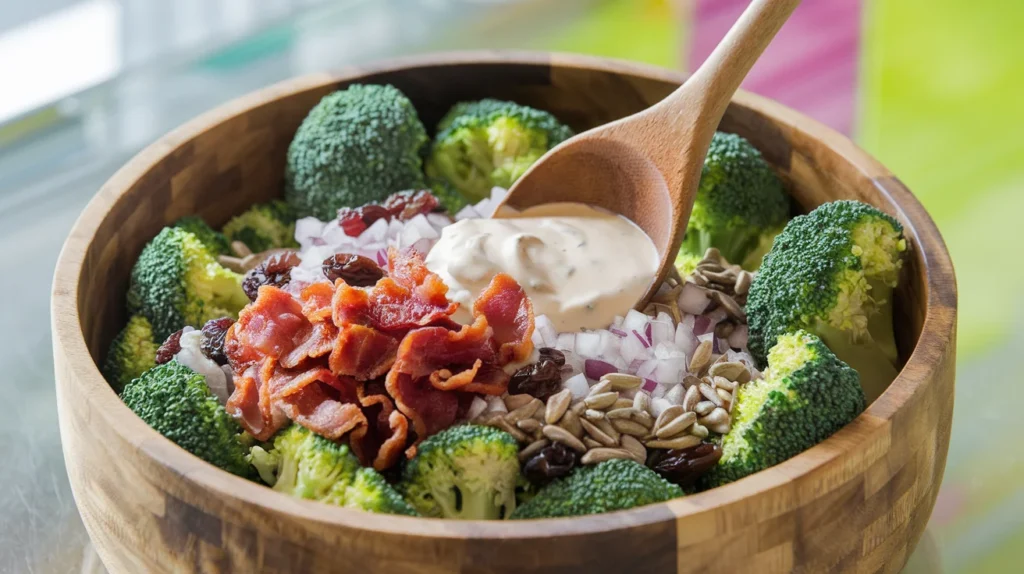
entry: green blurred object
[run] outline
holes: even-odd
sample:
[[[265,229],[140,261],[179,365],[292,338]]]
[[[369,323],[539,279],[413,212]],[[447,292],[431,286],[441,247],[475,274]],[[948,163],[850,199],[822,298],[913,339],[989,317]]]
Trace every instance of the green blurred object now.
[[[557,51],[574,52],[639,61],[666,67],[678,68],[680,64],[681,23],[669,0],[605,0],[597,5],[590,13],[560,30],[557,37],[543,48]]]

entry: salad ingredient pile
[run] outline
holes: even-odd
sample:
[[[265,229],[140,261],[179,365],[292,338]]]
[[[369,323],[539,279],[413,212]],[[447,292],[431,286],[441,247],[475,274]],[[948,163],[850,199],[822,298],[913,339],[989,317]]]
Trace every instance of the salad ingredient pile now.
[[[282,199],[251,206],[217,230],[195,215],[176,220],[146,244],[132,271],[126,302],[127,323],[111,344],[102,368],[112,387],[142,420],[183,448],[213,465],[291,496],[367,511],[448,519],[524,519],[577,516],[631,508],[715,488],[783,462],[829,437],[858,416],[891,382],[900,367],[892,322],[892,302],[909,245],[897,220],[859,201],[832,202],[789,220],[791,202],[785,185],[758,150],[739,135],[719,133],[711,146],[677,266],[643,311],[631,308],[652,281],[658,262],[651,240],[629,221],[587,206],[547,205],[489,220],[509,187],[545,152],[574,133],[550,113],[511,102],[488,100],[456,104],[428,136],[411,101],[392,86],[353,85],[325,97],[311,110],[288,147]]]

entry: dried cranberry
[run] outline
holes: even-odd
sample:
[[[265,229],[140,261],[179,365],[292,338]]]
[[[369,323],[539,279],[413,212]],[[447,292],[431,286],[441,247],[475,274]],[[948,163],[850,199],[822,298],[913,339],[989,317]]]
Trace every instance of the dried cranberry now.
[[[648,462],[652,469],[667,480],[681,486],[686,487],[694,485],[698,479],[718,462],[722,455],[722,450],[719,445],[709,442],[705,442],[686,449],[676,449],[653,454]]]
[[[565,357],[563,353],[556,349],[548,347],[543,347],[538,349],[539,355],[543,358],[547,358],[554,361],[559,367],[565,366]]]
[[[335,282],[339,278],[344,280],[347,285],[362,287],[375,285],[384,275],[383,270],[372,260],[363,256],[345,253],[337,253],[323,261],[322,268],[325,275],[331,282]]]
[[[300,263],[300,259],[295,251],[284,251],[270,255],[262,262],[246,273],[242,283],[243,290],[251,302],[257,299],[259,287],[266,285],[283,286],[291,280],[291,270]]]
[[[532,484],[543,485],[557,478],[569,475],[577,462],[575,451],[561,443],[554,443],[542,449],[525,463],[523,470],[524,475]]]
[[[229,317],[225,317],[218,319],[210,320],[203,326],[202,331],[201,350],[205,356],[220,365],[226,365],[228,361],[224,353],[224,342],[227,331],[235,321]]]
[[[395,192],[387,198],[383,205],[391,216],[403,221],[410,219],[416,215],[429,213],[439,206],[440,202],[432,193],[426,190],[410,191]]]
[[[561,389],[561,369],[556,360],[542,355],[538,362],[518,369],[511,378],[508,389],[509,394],[529,394],[541,400],[545,400]]]
[[[158,349],[155,356],[155,363],[159,365],[167,363],[181,350],[180,339],[183,333],[183,329],[171,334],[161,345]]]
[[[338,212],[338,216],[339,224],[347,235],[357,237],[378,219],[390,219],[391,213],[383,206],[372,203],[357,208],[343,207]]]

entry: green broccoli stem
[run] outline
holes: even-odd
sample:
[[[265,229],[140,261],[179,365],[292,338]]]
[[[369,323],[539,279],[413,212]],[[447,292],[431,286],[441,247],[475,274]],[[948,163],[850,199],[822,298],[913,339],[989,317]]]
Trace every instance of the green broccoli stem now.
[[[868,338],[863,341],[853,342],[849,334],[824,325],[818,325],[816,331],[818,335],[837,357],[859,373],[861,385],[868,405],[881,395],[898,374],[897,370],[889,359],[884,349],[876,342]]]
[[[875,343],[886,356],[891,364],[898,366],[898,353],[893,326],[893,288],[877,280],[868,280],[871,295],[878,304],[877,312],[870,316],[868,323],[868,330]]]
[[[702,256],[709,247],[716,247],[724,259],[731,263],[738,263],[744,259],[749,252],[757,246],[758,236],[748,229],[729,227],[724,229],[710,231],[702,229],[688,229],[681,249],[698,256]]]

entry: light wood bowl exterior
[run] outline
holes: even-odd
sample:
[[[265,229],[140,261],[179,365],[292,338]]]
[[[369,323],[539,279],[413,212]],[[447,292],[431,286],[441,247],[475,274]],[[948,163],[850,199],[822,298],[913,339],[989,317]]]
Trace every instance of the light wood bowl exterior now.
[[[512,53],[462,53],[438,55],[289,80],[227,104],[173,131],[137,155],[100,190],[74,226],[58,262],[53,288],[52,315],[60,426],[66,462],[78,509],[105,565],[114,573],[173,572],[328,572],[400,573],[471,572],[748,572],[899,571],[923,533],[943,476],[953,409],[956,309],[955,274],[941,237],[925,210],[895,176],[840,134],[779,105],[750,94],[737,95],[721,126],[751,139],[784,176],[804,210],[831,199],[856,198],[873,204],[902,220],[912,244],[911,256],[896,303],[897,333],[906,365],[892,386],[855,421],[823,443],[776,467],[721,488],[664,503],[605,515],[540,521],[462,522],[375,515],[291,498],[217,469],[167,441],[125,408],[95,366],[125,318],[123,304],[130,268],[144,244],[166,224],[193,212],[218,225],[250,204],[279,195],[286,148],[301,119],[322,96],[350,82],[393,83],[412,99],[429,128],[454,101],[489,96],[510,99],[549,110],[579,130],[615,119],[659,101],[684,79],[681,74],[632,64],[573,56]]]

